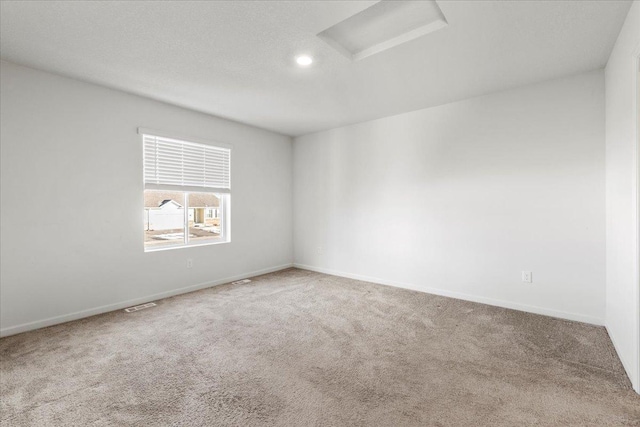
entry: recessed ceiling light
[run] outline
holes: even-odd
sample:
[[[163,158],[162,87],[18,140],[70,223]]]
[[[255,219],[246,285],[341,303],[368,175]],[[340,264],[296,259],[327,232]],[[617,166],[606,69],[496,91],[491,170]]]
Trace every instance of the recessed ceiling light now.
[[[295,58],[298,65],[303,66],[309,66],[313,61],[312,57],[311,57],[307,55],[301,55]]]

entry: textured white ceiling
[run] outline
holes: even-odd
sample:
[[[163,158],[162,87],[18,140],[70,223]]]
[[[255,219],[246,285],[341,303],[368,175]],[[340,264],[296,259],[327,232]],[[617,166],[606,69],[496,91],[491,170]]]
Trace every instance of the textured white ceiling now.
[[[353,63],[315,35],[376,2],[372,1],[209,1],[126,2],[62,1],[2,1],[0,13],[0,54],[3,59],[119,89],[291,135],[298,135],[454,101],[512,87],[603,67],[632,2],[628,1],[437,1],[449,24],[443,29]],[[303,52],[315,56],[314,66],[303,69],[296,67],[293,57]]]

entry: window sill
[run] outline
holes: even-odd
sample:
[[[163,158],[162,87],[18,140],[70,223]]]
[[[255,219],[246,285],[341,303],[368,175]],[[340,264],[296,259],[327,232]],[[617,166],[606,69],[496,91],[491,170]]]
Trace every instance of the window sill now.
[[[183,245],[185,244],[165,247],[149,248],[144,248],[144,253],[151,252],[157,252],[169,250],[182,249],[196,247],[216,245],[227,243],[230,243],[230,239],[221,240],[211,241],[204,243],[198,243]]]

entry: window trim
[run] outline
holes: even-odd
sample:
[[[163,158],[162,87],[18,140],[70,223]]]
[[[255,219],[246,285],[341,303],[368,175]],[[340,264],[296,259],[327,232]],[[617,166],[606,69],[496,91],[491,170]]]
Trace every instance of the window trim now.
[[[184,218],[184,238],[181,244],[178,244],[169,246],[147,247],[144,240],[144,229],[142,243],[144,252],[154,252],[202,246],[208,246],[222,244],[231,242],[231,207],[230,198],[231,192],[230,188],[219,188],[207,187],[154,184],[144,182],[144,167],[142,173],[143,195],[145,190],[156,191],[174,191],[183,193]],[[193,243],[189,242],[188,236],[189,232],[189,213],[188,193],[211,193],[216,194],[220,201],[220,205],[218,209],[220,224],[220,237],[209,239],[205,242],[197,241]],[[233,149],[233,145],[180,134],[172,132],[168,132],[149,128],[138,127],[137,132],[140,137],[142,155],[144,159],[144,135],[173,139],[183,142],[201,144],[231,150]],[[231,166],[229,163],[229,173],[231,173]]]

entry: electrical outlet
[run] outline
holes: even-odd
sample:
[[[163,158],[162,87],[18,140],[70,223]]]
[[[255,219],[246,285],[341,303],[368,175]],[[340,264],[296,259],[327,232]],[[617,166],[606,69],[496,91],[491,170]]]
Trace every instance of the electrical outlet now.
[[[530,271],[522,271],[522,282],[527,283],[532,283],[532,272]]]
[[[323,248],[322,246],[318,246],[317,249],[317,253],[318,255],[322,255],[323,253]]]
[[[186,263],[186,267],[188,268],[192,268],[193,266],[193,259],[187,259]]]

